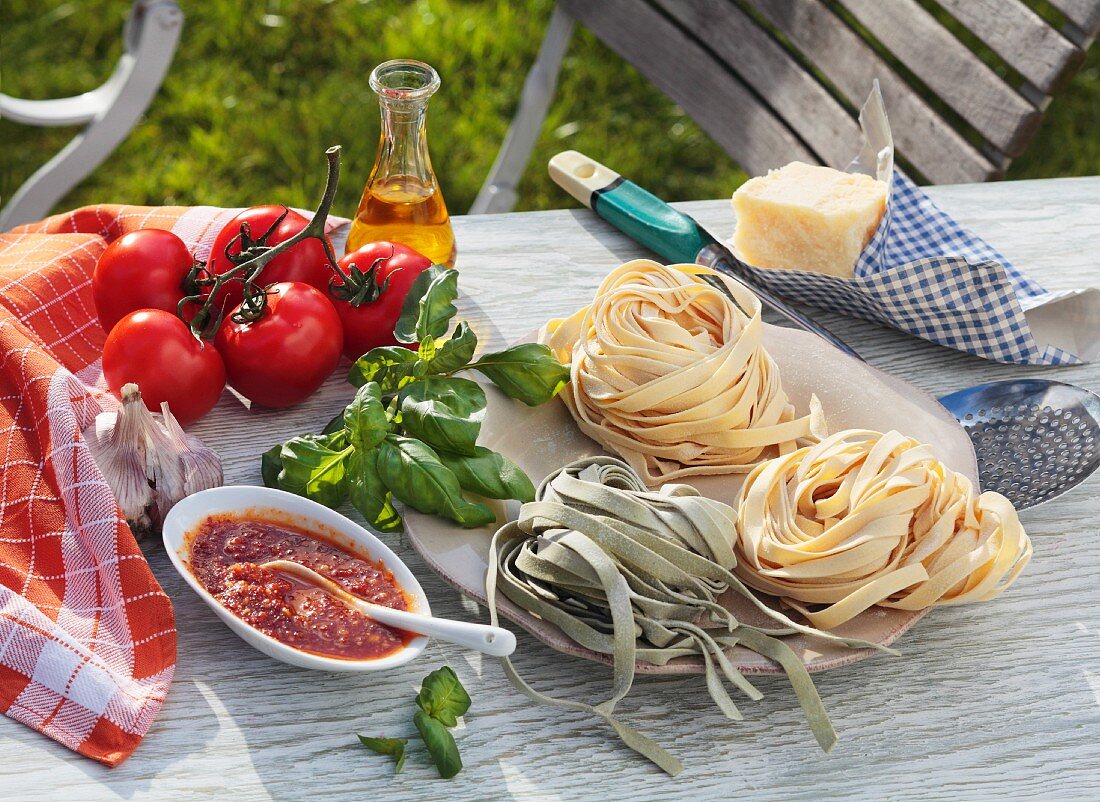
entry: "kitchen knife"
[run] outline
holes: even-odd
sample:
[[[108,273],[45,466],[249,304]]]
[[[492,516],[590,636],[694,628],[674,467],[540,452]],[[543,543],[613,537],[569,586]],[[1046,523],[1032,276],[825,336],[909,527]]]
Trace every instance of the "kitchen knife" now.
[[[563,151],[549,161],[549,172],[552,179],[572,196],[633,239],[672,263],[696,263],[732,277],[749,287],[763,302],[800,327],[815,334],[850,356],[862,360],[858,353],[826,328],[803,315],[771,292],[753,281],[738,258],[724,245],[689,216],[678,211],[654,195],[601,164],[576,151]]]

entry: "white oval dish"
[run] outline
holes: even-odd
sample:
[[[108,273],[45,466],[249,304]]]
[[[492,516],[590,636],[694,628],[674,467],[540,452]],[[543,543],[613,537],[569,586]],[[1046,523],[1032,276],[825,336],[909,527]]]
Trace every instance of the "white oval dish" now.
[[[287,645],[245,623],[222,605],[200,584],[187,565],[189,544],[187,538],[208,516],[224,514],[268,516],[311,531],[320,531],[335,542],[383,564],[390,571],[410,602],[410,612],[431,615],[429,603],[420,585],[408,567],[379,539],[339,513],[313,501],[279,490],[255,486],[232,486],[209,489],[187,497],[175,505],[166,517],[163,526],[163,539],[166,550],[175,568],[192,588],[239,637],[258,650],[282,662],[305,668],[331,671],[354,672],[378,671],[403,665],[416,658],[427,645],[429,637],[416,635],[401,650],[375,660],[353,660],[328,657],[303,651]]]

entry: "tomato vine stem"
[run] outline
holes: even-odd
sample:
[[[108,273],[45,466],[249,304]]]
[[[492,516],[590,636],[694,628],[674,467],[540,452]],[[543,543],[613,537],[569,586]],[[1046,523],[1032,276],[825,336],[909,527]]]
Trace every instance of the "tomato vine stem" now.
[[[186,321],[185,310],[191,305],[198,305],[199,309],[190,320],[189,324],[194,335],[200,339],[211,337],[217,332],[226,310],[215,306],[215,299],[220,295],[219,290],[231,282],[244,282],[244,298],[234,317],[238,322],[251,322],[260,319],[267,308],[267,290],[257,282],[265,266],[278,256],[306,239],[315,238],[321,241],[330,269],[336,274],[340,274],[335,254],[325,234],[325,225],[335,196],[340,176],[340,145],[326,149],[327,173],[325,190],[315,213],[308,224],[290,238],[274,246],[261,245],[246,237],[249,233],[242,228],[240,239],[243,249],[234,266],[223,273],[211,276],[204,267],[200,272],[206,272],[207,278],[193,278],[200,291],[182,298],[177,307],[177,314]]]

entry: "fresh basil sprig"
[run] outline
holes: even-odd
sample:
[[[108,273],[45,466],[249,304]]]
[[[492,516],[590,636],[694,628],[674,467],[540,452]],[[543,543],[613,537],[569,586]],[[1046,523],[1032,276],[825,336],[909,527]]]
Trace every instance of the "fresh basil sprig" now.
[[[441,777],[447,779],[454,777],[463,767],[455,739],[449,730],[457,725],[457,720],[470,709],[471,699],[455,673],[449,666],[444,666],[425,677],[416,700],[418,709],[414,715],[413,721]],[[389,738],[374,738],[358,735],[360,742],[368,748],[378,753],[394,756],[396,760],[395,773],[400,773],[404,764],[407,739]]]
[[[465,498],[464,492],[495,499],[533,500],[535,489],[526,474],[506,457],[476,444],[488,405],[482,385],[454,374],[473,369],[483,374],[507,395],[533,407],[549,400],[568,382],[569,372],[543,344],[526,343],[473,360],[478,344],[475,332],[463,321],[446,337],[456,312],[458,271],[434,266],[419,275],[405,300],[394,338],[419,349],[392,346],[373,349],[354,363],[347,380],[359,390],[346,409],[330,421],[321,434],[299,436],[269,450],[260,459],[264,484],[299,494],[334,508],[348,499],[373,527],[381,531],[400,531],[403,524],[392,500],[396,499],[419,511],[445,517],[469,528],[487,525],[496,519],[488,506]]]

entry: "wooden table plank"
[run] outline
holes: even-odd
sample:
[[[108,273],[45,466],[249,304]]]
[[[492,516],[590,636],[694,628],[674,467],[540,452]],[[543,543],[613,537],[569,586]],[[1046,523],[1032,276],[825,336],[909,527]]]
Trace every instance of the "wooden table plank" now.
[[[993,604],[935,610],[899,642],[903,658],[878,657],[819,676],[816,681],[842,740],[829,756],[819,752],[782,677],[758,677],[765,700],[741,705],[748,720],[728,723],[715,709],[699,677],[641,679],[622,707],[624,717],[680,755],[687,769],[674,781],[637,758],[586,715],[533,706],[512,688],[496,663],[437,643],[409,667],[376,675],[336,675],[291,668],[260,655],[231,634],[177,577],[158,545],[147,546],[155,572],[176,604],[180,659],[172,691],[149,736],[129,761],[110,771],[9,720],[1,721],[0,797],[13,800],[336,799],[448,799],[689,800],[713,798],[835,800],[858,799],[1096,799],[1100,794],[1100,549],[1096,536],[1100,481],[1095,477],[1061,500],[1021,515],[1035,542],[1035,559],[1017,584]],[[497,343],[524,334],[544,318],[570,311],[589,297],[605,271],[642,251],[584,210],[456,218],[462,276],[461,314]],[[1094,244],[1100,236],[1100,177],[945,187],[929,190],[944,207],[1053,289],[1100,283]],[[822,313],[823,321],[856,344],[872,362],[937,394],[994,378],[1040,373],[1100,390],[1100,365],[1038,370],[995,365],[856,320]],[[353,732],[416,737],[411,721],[415,688],[423,675],[444,662],[454,667],[473,695],[473,708],[456,736],[467,768],[453,782],[438,781],[420,748],[413,749],[403,774],[393,777],[391,762],[356,745]],[[335,379],[307,405],[285,413],[248,413],[227,397],[197,432],[224,454],[228,482],[259,482],[257,453],[286,435],[318,427],[346,402],[350,389]],[[521,633],[516,664],[542,690],[589,700],[603,698],[611,678],[604,668],[558,654]],[[421,580],[436,612],[483,621],[487,617],[437,578],[399,537],[386,537]],[[733,228],[726,200],[681,204],[718,232]]]

